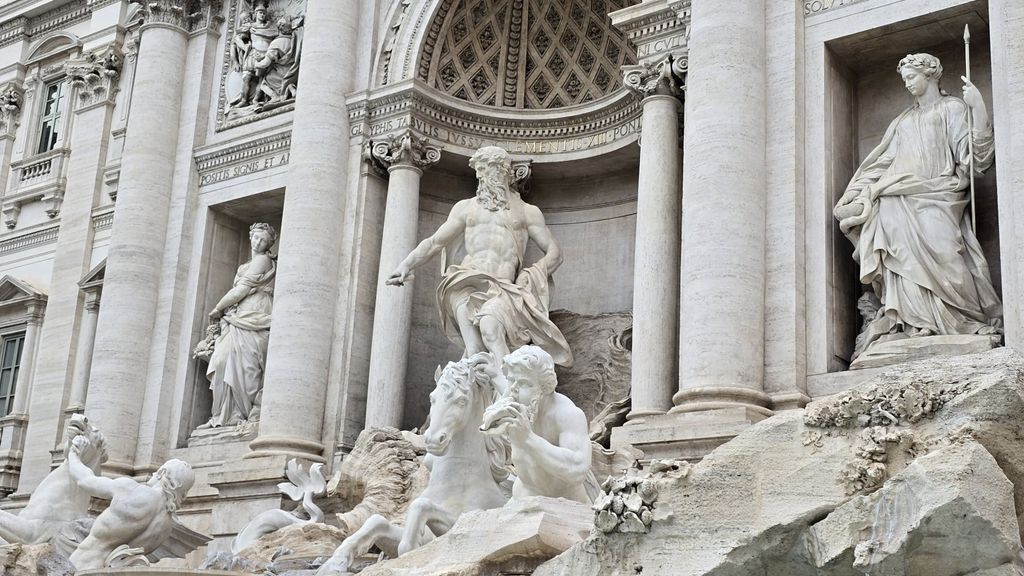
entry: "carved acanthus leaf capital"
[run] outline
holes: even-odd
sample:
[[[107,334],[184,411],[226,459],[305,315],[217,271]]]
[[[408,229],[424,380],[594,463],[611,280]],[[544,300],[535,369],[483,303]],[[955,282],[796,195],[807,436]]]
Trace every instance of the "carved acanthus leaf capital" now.
[[[680,96],[685,88],[685,79],[688,66],[688,61],[686,57],[676,57],[670,54],[663,59],[653,64],[630,65],[622,67],[624,85],[630,90],[643,98],[654,95],[665,95]]]
[[[24,90],[17,82],[9,82],[0,89],[0,135],[13,135],[19,123],[19,119],[24,97]]]
[[[186,31],[196,30],[210,25],[219,23],[223,6],[223,0],[138,0],[144,14],[144,22],[148,24],[159,23],[180,28]]]
[[[82,59],[70,60],[64,63],[64,70],[71,85],[77,88],[82,108],[104,101],[112,103],[117,90],[117,84],[124,58],[122,52],[118,47],[112,45],[86,54]]]
[[[428,139],[416,135],[411,130],[403,133],[390,135],[384,140],[367,142],[367,153],[363,156],[378,170],[385,171],[395,166],[411,166],[422,169],[430,166],[438,162],[441,156],[441,149],[431,144]]]

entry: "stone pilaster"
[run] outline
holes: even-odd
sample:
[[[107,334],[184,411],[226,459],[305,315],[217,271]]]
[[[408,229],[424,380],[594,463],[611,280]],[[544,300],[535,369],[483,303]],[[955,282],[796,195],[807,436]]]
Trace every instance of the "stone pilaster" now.
[[[408,132],[385,141],[369,143],[368,161],[387,171],[389,177],[377,287],[367,396],[366,426],[383,426],[402,427],[406,372],[413,303],[413,291],[408,287],[386,286],[385,281],[401,262],[416,246],[418,228],[420,183],[422,169],[440,160],[440,149],[429,145],[427,141]]]
[[[26,449],[19,492],[27,492],[47,475],[51,464],[50,452],[62,436],[64,402],[73,377],[71,359],[77,355],[79,328],[84,312],[78,283],[88,270],[91,261],[94,232],[91,215],[99,199],[97,186],[108,157],[108,142],[122,57],[118,47],[112,45],[86,54],[83,58],[67,62],[65,67],[75,99],[73,130],[67,141],[71,153],[67,162],[67,186],[60,201],[60,222],[51,275],[47,322],[41,327],[38,371],[34,380]]]
[[[127,126],[104,292],[107,301],[99,313],[95,346],[95,360],[92,367],[86,410],[105,434],[110,458],[106,468],[115,473],[133,474],[140,419],[150,357],[151,337],[156,314],[162,260],[172,188],[174,165],[177,149],[188,34],[184,0],[155,0],[142,3],[144,14],[132,96],[131,111]]]
[[[86,293],[83,320],[81,325],[78,345],[74,365],[74,373],[68,406],[65,410],[66,414],[72,414],[84,412],[95,341],[97,322],[100,304],[100,293],[97,289]]]
[[[334,329],[340,259],[336,248],[345,237],[344,196],[340,191],[349,181],[349,123],[342,99],[352,85],[360,5],[356,3],[339,10],[337,0],[308,0],[303,53],[293,126],[287,190],[284,205],[272,328],[266,368],[259,436],[251,443],[252,457],[285,453],[323,462],[323,418]]]
[[[765,0],[751,0],[741,11],[717,0],[693,0],[691,36],[689,46],[688,93],[695,96],[686,100],[683,181],[686,192],[683,232],[679,393],[674,396],[675,412],[694,412],[733,407],[768,416],[770,400],[763,390],[764,352],[766,120]]]
[[[674,58],[670,54],[659,63],[624,67],[624,85],[642,98],[642,142],[638,183],[633,302],[633,343],[631,387],[632,408],[627,418],[632,421],[638,418],[665,413],[672,405],[672,395],[676,387],[677,329],[680,259],[680,229],[682,193],[681,170],[682,155],[679,146],[682,81]]]

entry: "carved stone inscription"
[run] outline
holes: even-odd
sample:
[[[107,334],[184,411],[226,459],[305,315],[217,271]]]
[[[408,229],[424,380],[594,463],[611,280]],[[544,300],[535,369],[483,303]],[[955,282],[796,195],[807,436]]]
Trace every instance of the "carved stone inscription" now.
[[[862,0],[805,0],[804,5],[804,14],[809,15],[819,13],[834,8],[859,2]]]

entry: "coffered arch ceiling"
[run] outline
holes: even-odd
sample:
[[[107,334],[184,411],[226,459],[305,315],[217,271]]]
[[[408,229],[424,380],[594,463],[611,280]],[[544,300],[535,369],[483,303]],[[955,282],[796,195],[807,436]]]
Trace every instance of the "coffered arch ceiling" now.
[[[442,0],[435,13],[421,52],[417,73],[418,78],[441,92],[471,103],[510,109],[552,109],[588,103],[610,94],[621,86],[620,66],[636,63],[635,50],[620,32],[611,25],[608,13],[634,4],[637,0]]]

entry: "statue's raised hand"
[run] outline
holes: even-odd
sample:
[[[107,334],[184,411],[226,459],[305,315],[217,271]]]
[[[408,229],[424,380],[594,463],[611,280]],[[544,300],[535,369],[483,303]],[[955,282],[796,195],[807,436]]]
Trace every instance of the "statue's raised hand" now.
[[[401,267],[394,272],[386,279],[385,284],[391,286],[403,286],[405,283],[413,278],[411,271],[403,267]]]
[[[980,92],[972,82],[964,76],[960,76],[964,83],[963,90],[963,98],[965,102],[972,110],[985,109],[985,104]]]
[[[72,452],[77,455],[81,456],[82,452],[87,449],[90,443],[88,438],[80,435],[71,440],[71,446]]]

